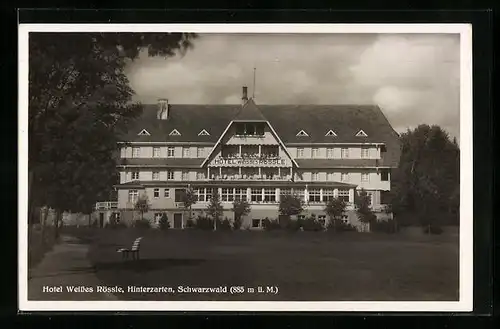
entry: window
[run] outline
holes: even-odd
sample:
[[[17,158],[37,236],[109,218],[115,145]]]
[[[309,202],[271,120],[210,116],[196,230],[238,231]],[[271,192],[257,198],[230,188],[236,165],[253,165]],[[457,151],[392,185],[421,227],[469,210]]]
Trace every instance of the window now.
[[[161,213],[155,213],[154,216],[156,225],[157,224],[159,224],[161,217],[162,219],[163,214]]]
[[[295,187],[293,191],[296,196],[300,199],[304,201],[305,201],[305,194],[304,189],[295,189]]]
[[[341,151],[341,158],[349,158],[349,149],[347,148],[342,148]]]
[[[261,136],[263,136],[265,132],[265,124],[261,123],[257,123],[259,124],[256,124],[256,135]]]
[[[168,170],[167,173],[167,179],[169,180],[173,180],[174,178],[174,172],[170,170]]]
[[[304,148],[297,148],[297,157],[299,158],[303,158],[304,156]]]
[[[311,154],[312,158],[318,158],[319,156],[319,148],[312,148],[312,152]]]
[[[156,171],[152,173],[152,179],[155,180],[159,180],[160,174],[160,173]]]
[[[187,171],[183,171],[182,174],[182,180],[186,181],[189,180],[189,172]]]
[[[349,174],[347,173],[341,173],[341,181],[348,181],[349,179]]]
[[[154,198],[159,198],[160,194],[160,189],[158,188],[154,188],[153,193]]]
[[[211,188],[206,188],[205,193],[205,195],[206,201],[210,201],[212,197],[213,193],[213,189]]]
[[[242,123],[238,123],[236,124],[235,125],[236,135],[244,135],[245,133],[245,125]]]
[[[140,157],[140,148],[138,147],[133,147],[132,150],[132,157],[135,158]]]
[[[203,172],[197,172],[197,180],[204,180],[205,178],[205,173]]]
[[[301,137],[307,137],[309,136],[304,130],[300,130],[297,134],[296,136]]]
[[[140,172],[136,171],[131,173],[132,179],[133,180],[139,180],[139,173]]]
[[[329,130],[325,135],[326,136],[331,136],[333,137],[338,135],[332,130]]]
[[[190,156],[190,148],[188,147],[184,147],[183,150],[183,157],[185,158],[189,158]]]
[[[369,158],[369,148],[367,147],[362,147],[361,150],[361,158]]]
[[[320,189],[310,189],[309,192],[309,202],[321,202],[320,193]]]
[[[334,181],[334,173],[331,172],[327,174],[327,181]]]
[[[339,189],[338,192],[338,197],[339,199],[344,201],[345,202],[349,202],[349,190],[347,189]]]
[[[280,195],[291,195],[292,193],[292,189],[290,188],[280,188]]]
[[[170,189],[166,189],[168,188],[164,189],[164,197],[166,198],[170,198]]]
[[[174,199],[176,203],[183,202],[185,198],[186,192],[186,190],[184,189],[175,189],[174,194]]]
[[[247,198],[247,189],[245,188],[235,188],[234,192],[234,196],[235,200],[239,201],[242,200],[246,200]]]
[[[314,181],[318,181],[319,179],[319,173],[317,172],[312,172],[311,175],[311,180]]]
[[[224,202],[230,202],[234,201],[234,192],[233,188],[222,188],[221,191],[221,201]]]
[[[367,173],[361,173],[361,181],[364,182],[368,182],[369,180],[369,174]]]
[[[333,158],[334,156],[334,149],[332,148],[327,148],[327,158]]]
[[[157,157],[156,158],[160,157],[160,147],[153,147],[153,157]]]
[[[261,226],[261,219],[252,219],[252,228],[260,228]]]
[[[271,203],[276,202],[276,192],[274,188],[265,188],[264,191],[264,202],[266,202]]]
[[[175,148],[173,147],[168,147],[167,150],[167,157],[174,157],[175,155]]]
[[[125,158],[126,156],[126,149],[127,148],[123,147],[121,149],[121,158]]]
[[[197,150],[197,157],[200,158],[204,157],[204,148],[202,147],[198,147]]]
[[[128,195],[128,201],[132,203],[135,203],[138,199],[138,190],[129,190]]]
[[[251,191],[251,201],[254,202],[262,202],[262,189],[258,188],[252,188]]]
[[[326,202],[333,199],[334,197],[334,190],[332,189],[323,189],[323,201]]]
[[[381,173],[381,181],[388,181],[389,179],[389,171],[387,170],[382,170]]]
[[[362,130],[360,130],[356,135],[356,137],[367,137],[367,134]]]
[[[179,131],[176,129],[175,129],[171,131],[169,135],[172,136],[179,136],[181,135]]]
[[[138,134],[139,135],[145,135],[149,136],[151,134],[145,129],[141,130]]]

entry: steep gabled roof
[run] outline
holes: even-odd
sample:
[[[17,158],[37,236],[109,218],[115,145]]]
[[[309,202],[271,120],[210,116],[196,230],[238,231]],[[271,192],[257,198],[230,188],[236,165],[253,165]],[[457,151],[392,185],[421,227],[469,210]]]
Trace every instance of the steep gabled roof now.
[[[234,115],[233,121],[267,121],[267,120],[255,103],[251,97],[241,108],[235,116]]]

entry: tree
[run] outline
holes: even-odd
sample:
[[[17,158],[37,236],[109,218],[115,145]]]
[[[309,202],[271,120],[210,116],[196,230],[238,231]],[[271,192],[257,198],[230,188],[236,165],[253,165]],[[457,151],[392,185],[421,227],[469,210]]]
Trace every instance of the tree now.
[[[133,91],[125,73],[126,65],[143,53],[152,56],[162,56],[166,58],[187,51],[196,35],[177,33],[31,33],[29,40],[29,120],[28,127],[29,149],[29,172],[32,182],[30,202],[35,206],[48,206],[60,212],[67,211],[90,213],[96,201],[110,196],[112,185],[117,182],[116,165],[117,142],[131,120],[141,114],[142,104],[132,102]]]
[[[355,198],[355,202],[357,210],[356,210],[358,218],[360,222],[366,225],[376,220],[376,216],[375,215],[372,211],[370,207],[371,202],[370,197],[364,189],[362,189],[359,193],[357,197]]]
[[[456,140],[450,140],[448,133],[438,126],[421,125],[401,135],[401,155],[398,169],[392,179],[393,209],[400,219],[412,214],[417,214],[417,222],[412,222],[426,226],[438,224],[439,218],[459,215],[449,211],[451,205],[458,199],[460,151]]]
[[[183,204],[183,208],[188,211],[189,211],[188,219],[191,220],[192,218],[192,207],[197,201],[197,195],[192,188],[188,188],[183,195],[182,200]]]
[[[280,198],[279,209],[279,213],[282,215],[288,216],[297,215],[301,213],[304,209],[305,205],[305,201],[300,197],[296,195],[292,195],[286,194],[288,195],[281,195]]]
[[[251,209],[249,202],[245,200],[240,199],[242,200],[236,200],[233,202],[234,222],[234,229],[240,229],[242,220],[242,217],[247,215],[250,213]]]
[[[139,211],[141,214],[141,220],[144,220],[144,213],[148,212],[150,208],[150,204],[148,198],[146,194],[144,194],[139,197],[134,206],[135,210]]]
[[[325,211],[330,218],[330,220],[333,224],[333,228],[335,232],[336,230],[337,222],[342,219],[342,217],[345,211],[347,205],[346,204],[342,199],[336,198],[332,198],[326,203],[324,211]]]
[[[218,229],[217,228],[217,223],[220,219],[223,213],[223,207],[221,203],[219,193],[218,195],[217,189],[213,189],[213,193],[208,206],[207,209],[207,213],[213,218],[214,222],[214,230]]]

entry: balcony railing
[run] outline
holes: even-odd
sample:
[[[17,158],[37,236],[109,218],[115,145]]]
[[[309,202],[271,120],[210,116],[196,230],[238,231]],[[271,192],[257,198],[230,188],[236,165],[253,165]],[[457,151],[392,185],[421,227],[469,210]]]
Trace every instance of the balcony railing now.
[[[260,181],[264,180],[265,181],[287,181],[291,180],[291,176],[272,176],[260,175],[262,176],[256,175],[248,175],[244,174],[240,175],[239,174],[233,175],[217,175],[213,174],[215,175],[211,175],[210,180],[235,180],[252,181],[256,180]]]
[[[117,209],[118,207],[118,202],[106,201],[108,202],[97,202],[95,206],[95,209],[98,210],[104,210]]]

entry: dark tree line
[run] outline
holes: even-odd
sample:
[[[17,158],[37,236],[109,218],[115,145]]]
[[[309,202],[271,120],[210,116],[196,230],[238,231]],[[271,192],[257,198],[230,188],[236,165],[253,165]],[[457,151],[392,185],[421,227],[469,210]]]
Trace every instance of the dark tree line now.
[[[124,71],[127,64],[137,58],[143,49],[150,55],[167,57],[186,52],[197,35],[177,33],[152,33],[148,34],[126,33],[31,33],[29,37],[29,142],[30,212],[34,207],[47,206],[56,209],[59,214],[63,211],[90,213],[96,201],[110,198],[112,193],[111,186],[117,182],[116,166],[117,140],[129,122],[142,113],[142,104],[132,102],[133,91]]]

